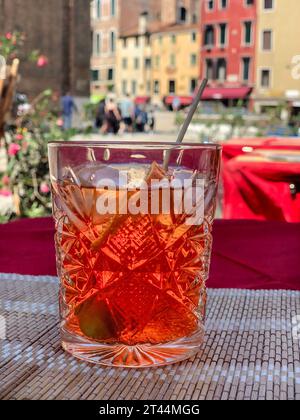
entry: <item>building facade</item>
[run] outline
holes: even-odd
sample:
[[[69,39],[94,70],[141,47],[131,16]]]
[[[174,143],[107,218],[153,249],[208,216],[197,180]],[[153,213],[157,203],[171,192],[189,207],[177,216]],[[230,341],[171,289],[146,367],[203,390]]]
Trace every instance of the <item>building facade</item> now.
[[[0,0],[0,32],[18,31],[26,33],[26,42],[23,53],[23,59],[21,63],[21,78],[18,88],[21,92],[25,93],[31,98],[37,95],[42,91],[49,88],[60,93],[71,91],[74,96],[89,96],[90,83],[90,10],[86,4],[86,0],[53,0],[46,2],[42,0]],[[48,58],[48,65],[41,69],[31,63],[26,62],[25,58],[32,50],[38,50]]]
[[[258,0],[258,40],[256,49],[257,57],[255,101],[257,111],[263,111],[271,107],[277,106],[286,103],[290,104],[293,113],[300,113],[300,6],[300,2],[296,0]]]
[[[200,33],[198,24],[174,24],[166,27],[152,34],[151,38],[152,50],[152,94],[155,101],[171,96],[187,96],[191,97],[194,93],[199,81],[200,49],[199,51],[200,37]]]
[[[117,92],[118,96],[124,96],[129,94],[133,97],[140,96],[151,96],[151,69],[152,65],[151,58],[151,52],[150,35],[148,31],[148,14],[144,13],[140,15],[138,28],[130,33],[126,33],[122,34],[118,41],[117,50],[117,66],[118,70],[117,79]]]
[[[257,18],[257,11],[256,0],[206,0],[201,2],[201,26],[202,40],[200,70],[201,77],[207,77],[209,80],[209,88],[205,93],[205,99],[210,100],[222,100],[225,104],[234,103],[238,100],[243,100],[248,103],[255,81],[256,52],[257,32],[256,24]]]
[[[120,0],[93,0],[91,3],[91,16],[92,38],[91,76],[91,90],[93,94],[105,94],[108,92],[115,90],[116,78],[116,62],[117,58],[116,54],[117,44],[117,40],[119,36],[119,30],[121,6]]]
[[[117,66],[118,70],[117,79],[117,92],[121,97],[127,93],[134,97],[152,97],[155,102],[160,102],[162,98],[171,95],[192,95],[197,85],[199,77],[199,46],[200,34],[198,22],[199,18],[200,4],[199,0],[166,0],[162,2],[152,1],[142,2],[141,13],[133,26],[128,27],[128,21],[133,22],[127,18],[127,27],[123,23],[117,48]]]

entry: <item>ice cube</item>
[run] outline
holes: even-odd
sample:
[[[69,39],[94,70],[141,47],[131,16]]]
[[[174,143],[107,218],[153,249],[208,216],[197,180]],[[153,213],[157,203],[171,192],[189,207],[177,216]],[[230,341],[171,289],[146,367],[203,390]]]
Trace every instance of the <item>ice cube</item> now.
[[[109,165],[105,165],[95,162],[87,164],[81,167],[77,174],[82,186],[89,187],[94,187],[98,188],[105,187],[118,187],[120,182],[120,171],[116,168]]]
[[[182,184],[187,180],[190,180],[195,178],[195,171],[194,171],[190,169],[175,169],[173,172],[172,180],[179,180],[183,183]]]
[[[108,187],[133,189],[137,189],[141,187],[145,181],[148,171],[147,165],[123,165],[125,164],[107,165],[96,162],[91,162],[76,168],[66,168],[64,179],[69,180],[78,185],[78,186],[99,188]]]
[[[144,166],[136,165],[131,167],[130,167],[127,172],[127,178],[128,176],[126,188],[130,189],[138,189],[142,187],[142,186],[145,181],[147,174],[147,168]]]

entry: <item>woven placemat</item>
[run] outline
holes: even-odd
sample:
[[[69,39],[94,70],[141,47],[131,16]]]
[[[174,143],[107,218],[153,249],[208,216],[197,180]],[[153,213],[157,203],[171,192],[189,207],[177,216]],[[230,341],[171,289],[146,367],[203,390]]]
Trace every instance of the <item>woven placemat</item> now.
[[[146,399],[162,400],[245,399],[300,399],[300,342],[293,333],[293,318],[300,314],[300,292],[283,291],[209,290],[209,298],[206,343],[204,347],[194,359],[179,364],[156,369],[134,370],[110,369],[91,365],[78,361],[61,350],[58,326],[57,303],[58,281],[54,277],[37,277],[2,274],[0,278],[0,399],[115,399],[119,400]]]

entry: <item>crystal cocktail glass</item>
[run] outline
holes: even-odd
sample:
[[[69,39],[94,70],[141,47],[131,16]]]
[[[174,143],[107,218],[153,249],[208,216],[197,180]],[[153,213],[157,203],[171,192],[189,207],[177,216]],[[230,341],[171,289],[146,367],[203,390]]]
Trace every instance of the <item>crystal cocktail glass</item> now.
[[[49,144],[49,154],[53,201],[53,210],[56,226],[55,237],[58,273],[60,280],[60,309],[62,342],[64,350],[85,361],[111,366],[136,367],[161,366],[187,359],[199,351],[204,339],[204,323],[207,297],[206,286],[209,270],[212,242],[212,227],[215,211],[220,162],[221,148],[215,144],[121,143],[58,142]]]

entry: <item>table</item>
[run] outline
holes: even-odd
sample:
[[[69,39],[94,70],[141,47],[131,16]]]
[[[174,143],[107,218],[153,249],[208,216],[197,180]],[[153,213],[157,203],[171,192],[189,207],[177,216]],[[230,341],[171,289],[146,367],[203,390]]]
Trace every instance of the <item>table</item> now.
[[[120,400],[141,399],[169,400],[212,399],[300,399],[300,346],[297,337],[293,338],[293,318],[300,313],[300,281],[299,277],[300,225],[273,222],[265,223],[253,221],[217,221],[215,225],[215,238],[212,274],[210,282],[206,342],[196,357],[183,363],[163,368],[136,371],[102,368],[77,361],[61,350],[58,329],[58,312],[57,301],[58,281],[55,275],[55,268],[52,220],[42,219],[21,221],[11,224],[0,226],[0,273],[0,321],[0,399],[116,399]]]
[[[272,137],[265,138],[239,138],[233,139],[223,144],[223,160],[225,163],[229,160],[241,155],[245,155],[254,151],[259,151],[260,149],[279,150],[287,150],[292,151],[296,150],[300,151],[300,138],[294,138]]]
[[[300,222],[300,151],[269,151],[264,149],[256,153],[243,156],[239,156],[230,160],[224,164],[222,174],[224,190],[224,217],[228,219],[274,220],[292,222]],[[295,186],[295,194],[291,194],[291,185]]]

